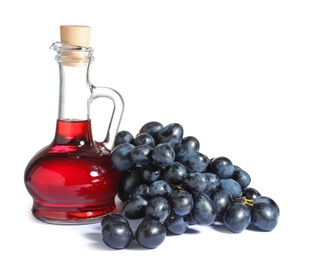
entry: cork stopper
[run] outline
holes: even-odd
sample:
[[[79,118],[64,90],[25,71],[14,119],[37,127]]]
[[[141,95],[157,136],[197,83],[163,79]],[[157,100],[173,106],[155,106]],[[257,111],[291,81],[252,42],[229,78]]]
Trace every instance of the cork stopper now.
[[[85,47],[89,47],[90,38],[90,34],[91,30],[90,26],[78,25],[61,25],[60,28],[61,42],[64,43],[72,45],[80,46]]]
[[[60,31],[61,41],[63,44],[67,44],[87,48],[89,48],[90,36],[90,31],[91,31],[89,26],[77,25],[60,25]],[[62,64],[66,66],[86,66],[89,60],[88,58],[88,54],[87,50],[79,49],[81,50],[70,50],[62,52]]]

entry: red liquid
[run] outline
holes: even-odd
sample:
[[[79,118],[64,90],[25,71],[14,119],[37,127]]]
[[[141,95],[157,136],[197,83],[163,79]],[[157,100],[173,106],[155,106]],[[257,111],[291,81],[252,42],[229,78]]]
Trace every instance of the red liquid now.
[[[116,212],[115,197],[117,193],[121,174],[111,167],[110,160],[110,152],[102,149],[92,140],[91,127],[90,121],[62,121],[58,120],[55,138],[52,143],[37,153],[31,160],[27,166],[25,172],[25,184],[28,191],[33,198],[33,202],[32,212],[35,217],[45,222],[60,224],[78,224],[99,222],[105,213]]]

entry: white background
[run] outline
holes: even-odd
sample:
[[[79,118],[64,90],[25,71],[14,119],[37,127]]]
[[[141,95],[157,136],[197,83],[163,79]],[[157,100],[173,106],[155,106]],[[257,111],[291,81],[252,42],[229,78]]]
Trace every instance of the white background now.
[[[285,256],[289,258],[302,259],[309,255],[306,241],[309,234],[309,129],[310,45],[310,1],[263,1],[160,1],[55,1],[3,1],[0,11],[1,41],[1,185],[0,224],[1,244],[0,259],[16,259],[20,256],[29,259],[107,259],[117,257],[141,259],[157,259],[161,257],[171,257],[175,259],[189,259],[197,256],[204,259],[280,259]],[[165,125],[174,122],[182,124],[186,135],[193,135],[199,139],[202,152],[211,157],[225,155],[252,176],[251,186],[275,200],[279,205],[281,212],[278,225],[272,232],[260,232],[246,231],[236,234],[212,227],[194,226],[190,233],[175,237],[169,235],[162,245],[153,250],[144,249],[133,243],[128,249],[117,251],[106,247],[101,240],[99,224],[84,226],[60,226],[45,224],[34,219],[31,214],[32,199],[26,190],[23,181],[24,169],[31,157],[41,148],[51,142],[54,134],[58,105],[58,68],[49,46],[60,39],[59,26],[63,24],[82,24],[92,26],[91,46],[95,48],[92,78],[94,84],[115,88],[125,99],[125,110],[120,128],[136,134],[144,123],[155,120]],[[94,135],[98,140],[105,135],[105,125],[109,117],[109,102],[95,102],[93,107]]]

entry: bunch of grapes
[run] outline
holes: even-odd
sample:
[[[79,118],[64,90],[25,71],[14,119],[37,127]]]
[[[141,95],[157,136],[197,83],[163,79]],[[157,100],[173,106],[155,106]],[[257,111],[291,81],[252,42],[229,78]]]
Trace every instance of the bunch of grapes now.
[[[134,239],[144,248],[155,248],[163,242],[168,232],[177,235],[183,234],[192,225],[210,225],[221,222],[229,230],[234,233],[239,233],[248,228],[264,231],[271,231],[276,227],[280,211],[276,202],[267,196],[262,196],[256,189],[249,187],[252,178],[246,171],[231,162],[229,158],[223,156],[210,158],[200,151],[200,142],[193,136],[184,136],[183,127],[177,123],[172,123],[165,126],[158,122],[151,121],[142,126],[139,132],[135,137],[128,131],[119,131],[115,140],[115,146],[111,154],[111,165],[123,174],[117,196],[123,202],[122,215],[114,213],[105,216],[101,222],[102,230],[102,239],[107,246],[117,249],[126,248]],[[128,220],[142,220],[134,233]]]

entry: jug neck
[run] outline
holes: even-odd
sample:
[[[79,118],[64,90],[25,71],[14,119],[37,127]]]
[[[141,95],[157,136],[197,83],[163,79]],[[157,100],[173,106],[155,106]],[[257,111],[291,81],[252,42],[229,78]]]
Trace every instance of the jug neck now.
[[[93,49],[91,48],[87,48],[78,46],[74,46],[56,42],[50,47],[57,52],[55,59],[58,63],[59,67],[59,97],[58,120],[67,121],[82,121],[89,120],[91,97],[91,91],[90,75],[91,65],[94,58],[92,57]]]

